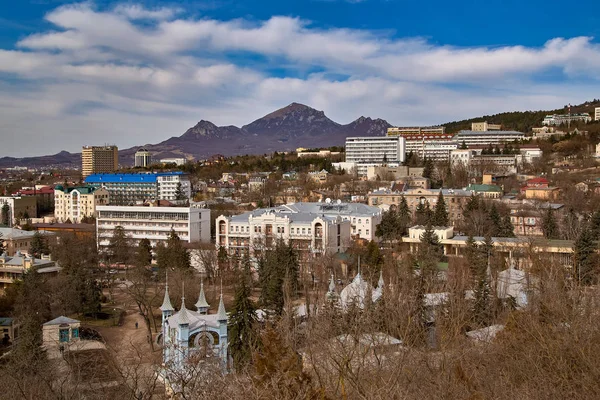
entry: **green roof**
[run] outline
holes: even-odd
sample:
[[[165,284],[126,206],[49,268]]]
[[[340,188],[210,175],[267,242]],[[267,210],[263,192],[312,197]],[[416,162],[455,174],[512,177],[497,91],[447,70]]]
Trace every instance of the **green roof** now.
[[[470,184],[467,188],[466,190],[470,190],[476,192],[502,192],[502,188],[496,185],[480,184]]]

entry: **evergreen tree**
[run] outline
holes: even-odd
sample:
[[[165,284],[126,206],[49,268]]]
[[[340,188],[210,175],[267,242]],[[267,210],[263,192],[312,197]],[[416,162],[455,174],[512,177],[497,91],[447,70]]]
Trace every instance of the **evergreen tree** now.
[[[558,239],[558,227],[552,208],[548,207],[548,208],[542,220],[542,229],[545,239]]]
[[[187,197],[182,188],[182,186],[181,182],[178,182],[176,186],[175,195],[175,199],[178,200],[186,200],[187,198]]]
[[[501,217],[495,205],[496,204],[492,204],[489,215],[490,221],[492,226],[491,227],[491,235],[494,236],[500,236],[503,230],[503,225]]]
[[[426,280],[431,281],[437,276],[438,268],[438,263],[443,255],[443,249],[438,237],[433,230],[431,224],[428,224],[420,239],[419,250],[417,254],[417,262],[421,274]]]
[[[581,283],[590,284],[595,280],[596,271],[598,262],[598,258],[595,252],[596,248],[595,242],[598,238],[592,235],[592,231],[589,226],[584,226],[575,243],[574,255],[577,278]]]
[[[426,199],[424,202],[419,202],[419,203],[415,211],[415,217],[416,221],[415,221],[417,225],[426,225],[430,223],[432,216],[432,212],[429,203]]]
[[[140,241],[136,250],[135,261],[135,265],[138,267],[145,267],[151,265],[152,261],[152,248],[150,240],[146,238],[142,238]]]
[[[401,196],[400,204],[397,211],[397,215],[401,231],[400,234],[404,236],[407,232],[410,225],[412,221],[412,217],[411,212],[405,197]]]
[[[491,290],[489,278],[489,264],[493,249],[493,244],[490,236],[486,236],[484,243],[480,246],[476,245],[472,237],[469,238],[468,243],[467,260],[469,261],[474,281],[474,300],[472,312],[474,322],[479,326],[487,326],[491,321],[492,315]]]
[[[46,240],[40,232],[36,231],[33,237],[30,245],[29,252],[33,258],[40,258],[42,254],[49,254],[49,250],[48,245]]]
[[[465,141],[463,140],[460,146],[460,149],[467,149],[467,146]]]
[[[435,226],[449,226],[449,219],[445,201],[443,195],[442,190],[440,190],[432,219],[431,224]]]
[[[433,163],[431,159],[430,158],[426,158],[424,161],[423,177],[430,179],[432,179],[433,173]]]
[[[191,271],[191,264],[190,255],[182,243],[175,231],[172,228],[166,244],[160,243],[156,247],[157,263],[160,269],[166,270],[166,268],[173,268],[185,271]]]
[[[278,240],[274,249],[266,251],[264,260],[259,263],[260,271],[259,269],[261,288],[261,301],[264,306],[270,308],[277,316],[282,314],[284,303],[284,295],[283,288],[284,284],[288,285],[291,294],[293,295],[297,292],[299,284],[298,280],[299,266],[297,254],[291,244],[287,244],[282,240]]]
[[[376,277],[379,273],[380,268],[383,261],[383,257],[380,250],[378,245],[375,241],[371,240],[367,246],[367,251],[364,260],[366,264],[372,267],[371,273]]]
[[[130,259],[131,251],[129,240],[122,226],[116,226],[114,230],[108,246],[108,258],[110,263],[121,263],[128,264]]]
[[[510,219],[510,215],[506,214],[502,219],[500,234],[501,237],[511,237],[509,238],[515,237],[514,230],[514,228]]]
[[[385,241],[391,241],[397,238],[401,235],[401,230],[399,222],[399,218],[395,206],[391,206],[389,210],[383,213],[381,222],[377,225],[376,230],[376,236],[380,238]]]
[[[1,224],[4,226],[10,226],[11,221],[10,220],[10,209],[9,205],[5,203],[2,207],[1,210]]]
[[[238,371],[248,365],[252,358],[252,351],[256,348],[258,343],[256,307],[250,298],[252,290],[250,266],[250,261],[248,255],[243,259],[242,273],[239,277],[236,288],[234,303],[230,313],[229,324],[229,346],[235,367]]]

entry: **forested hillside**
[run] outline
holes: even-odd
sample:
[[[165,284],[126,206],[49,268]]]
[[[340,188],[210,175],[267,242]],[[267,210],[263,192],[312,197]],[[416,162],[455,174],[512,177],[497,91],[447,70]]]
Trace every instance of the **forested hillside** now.
[[[490,123],[501,124],[505,130],[514,130],[522,132],[530,132],[532,127],[541,126],[542,119],[548,114],[563,113],[567,113],[567,104],[563,108],[552,110],[526,111],[505,112],[493,115],[486,115],[479,117],[465,120],[450,122],[442,125],[446,127],[447,132],[452,133],[465,129],[470,129],[472,122],[488,121]],[[596,99],[579,105],[572,105],[571,112],[576,113],[589,112],[593,119],[594,113],[594,108],[600,106],[600,100]]]

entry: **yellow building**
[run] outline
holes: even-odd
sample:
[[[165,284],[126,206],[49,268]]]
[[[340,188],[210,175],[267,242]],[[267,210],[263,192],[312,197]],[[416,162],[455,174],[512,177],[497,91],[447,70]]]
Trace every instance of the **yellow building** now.
[[[82,174],[83,178],[95,173],[114,172],[118,169],[118,150],[117,146],[84,146],[82,149]]]
[[[55,187],[55,219],[60,223],[68,221],[75,223],[80,223],[83,218],[95,217],[96,213],[96,206],[101,205],[107,205],[109,201],[109,193],[105,188],[83,187],[64,188],[60,185]]]
[[[559,188],[555,187],[530,187],[525,190],[525,197],[528,199],[551,200],[555,200],[559,193]]]

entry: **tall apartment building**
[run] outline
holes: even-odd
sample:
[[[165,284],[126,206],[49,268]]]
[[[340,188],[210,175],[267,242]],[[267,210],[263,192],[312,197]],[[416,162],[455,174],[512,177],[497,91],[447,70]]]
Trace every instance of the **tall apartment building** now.
[[[210,241],[210,210],[193,203],[190,207],[163,207],[141,206],[97,206],[97,237],[99,249],[105,248],[109,243],[117,226],[121,226],[130,240],[136,244],[142,239],[149,239],[153,247],[160,242],[166,242],[172,229],[176,232],[181,240],[189,243]]]
[[[431,127],[392,127],[387,129],[387,137],[394,137],[399,136],[405,138],[405,155],[412,154],[418,155],[422,159],[427,158],[437,160],[447,160],[451,151],[457,148],[458,144],[453,141],[453,134],[445,134],[445,127],[441,126],[435,126]]]
[[[26,196],[2,196],[0,199],[0,214],[2,214],[2,210],[6,204],[7,205],[9,214],[6,218],[10,225],[17,223],[19,219],[26,218],[37,218],[37,201],[36,197]],[[4,215],[2,215],[2,219],[4,219]]]
[[[543,125],[550,126],[556,126],[564,124],[568,124],[570,122],[574,122],[581,121],[585,123],[591,122],[592,119],[589,113],[577,113],[573,114],[559,114],[547,115],[542,122]]]
[[[595,116],[594,120],[596,121],[600,121],[600,107],[596,107],[595,110]]]
[[[115,172],[118,168],[118,150],[117,146],[83,146],[82,151],[82,175],[84,178],[95,173]]]
[[[243,214],[232,216],[219,216],[216,220],[217,245],[226,249],[232,254],[240,256],[247,254],[255,257],[264,249],[275,245],[276,241],[281,239],[290,244],[299,252],[301,261],[305,260],[312,254],[327,254],[343,252],[347,249],[351,239],[351,222],[339,216],[333,217],[320,214],[301,212],[291,212],[279,209],[259,209]]]
[[[83,218],[96,217],[96,206],[109,204],[109,193],[106,189],[89,186],[65,188],[61,185],[55,186],[55,218],[60,224],[68,220],[74,223],[80,223]]]
[[[347,137],[345,142],[346,158],[347,163],[356,163],[357,173],[362,176],[366,175],[368,166],[376,165],[400,163],[405,160],[405,139],[400,136],[391,137],[383,136],[377,137]]]
[[[455,135],[453,139],[456,143],[461,145],[464,143],[468,146],[487,146],[491,145],[493,146],[524,139],[524,133],[515,131],[482,131],[462,130]]]
[[[428,189],[419,188],[402,191],[394,191],[387,189],[381,189],[373,191],[367,195],[369,206],[388,207],[392,205],[399,206],[403,196],[406,200],[408,205],[413,214],[419,205],[428,202],[432,210],[435,208],[440,191],[442,191],[446,205],[450,221],[454,222],[462,218],[462,210],[474,193],[472,191],[459,189]]]
[[[175,172],[153,173],[102,174],[94,174],[89,176],[85,179],[85,183],[94,187],[104,187],[110,192],[110,204],[115,205],[133,205],[156,200],[167,200],[172,201],[177,200],[177,191],[180,186],[184,199],[189,199],[191,195],[191,185],[188,175],[180,171]]]
[[[141,148],[135,153],[134,160],[134,166],[137,167],[148,167],[152,162],[151,153],[147,150],[143,148]]]
[[[501,125],[499,124],[490,124],[486,121],[482,122],[473,122],[472,125],[471,130],[474,131],[480,131],[482,132],[494,130],[501,130]]]

